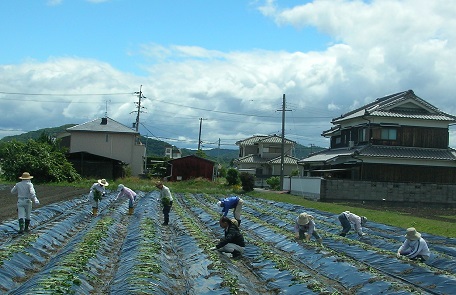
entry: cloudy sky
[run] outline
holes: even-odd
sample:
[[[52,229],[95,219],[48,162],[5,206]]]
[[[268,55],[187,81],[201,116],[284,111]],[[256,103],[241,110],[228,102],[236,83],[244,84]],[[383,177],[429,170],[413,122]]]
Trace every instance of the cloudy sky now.
[[[202,148],[236,148],[235,142],[256,134],[280,134],[282,129],[282,100],[285,93],[286,105],[285,137],[306,146],[313,145],[327,147],[330,143],[320,134],[332,126],[331,119],[382,96],[411,89],[420,97],[445,112],[456,116],[456,66],[456,5],[447,0],[377,0],[363,1],[333,0],[300,1],[296,0],[165,1],[133,0],[36,0],[32,1],[0,1],[0,122],[0,137],[69,124],[83,123],[105,115],[130,127],[136,118],[137,90],[143,93],[139,132],[143,135],[166,141],[179,147],[197,149],[200,127]],[[456,126],[450,128],[450,145],[456,148]]]

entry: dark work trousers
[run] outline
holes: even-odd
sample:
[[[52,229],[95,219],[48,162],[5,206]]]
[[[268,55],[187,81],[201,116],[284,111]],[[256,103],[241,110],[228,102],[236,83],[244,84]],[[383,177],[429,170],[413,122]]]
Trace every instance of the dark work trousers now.
[[[341,234],[347,235],[346,234],[350,231],[351,227],[351,223],[350,222],[344,213],[341,213],[338,217],[339,220],[343,228]]]
[[[172,200],[168,206],[163,206],[164,222],[164,223],[166,226],[169,222],[169,214],[173,203]]]

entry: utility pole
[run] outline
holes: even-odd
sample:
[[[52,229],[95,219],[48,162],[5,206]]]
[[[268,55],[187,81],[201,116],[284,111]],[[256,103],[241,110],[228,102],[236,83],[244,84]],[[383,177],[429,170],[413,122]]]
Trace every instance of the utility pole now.
[[[282,111],[282,128],[281,147],[281,164],[280,170],[281,168],[280,179],[280,189],[283,190],[284,176],[284,160],[285,140],[285,112],[288,111],[292,111],[290,110],[285,110],[286,104],[285,94],[283,94],[283,96],[282,109],[277,111]]]
[[[142,89],[142,84],[140,87],[140,91],[134,93],[138,95],[138,102],[135,102],[136,106],[137,104],[137,109],[136,114],[137,112],[136,121],[134,124],[135,130],[137,133],[139,129],[140,116],[140,113],[142,113],[142,110],[140,110],[145,108],[141,106],[141,99],[147,97],[143,96]],[[132,111],[131,113],[133,113]]]
[[[201,138],[202,122],[203,118],[198,119],[200,120],[199,131],[198,147],[198,150],[200,150],[201,144]]]

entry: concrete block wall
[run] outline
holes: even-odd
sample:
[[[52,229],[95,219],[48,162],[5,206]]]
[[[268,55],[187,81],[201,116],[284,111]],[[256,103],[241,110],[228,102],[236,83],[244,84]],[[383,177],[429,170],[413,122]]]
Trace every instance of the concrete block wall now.
[[[361,181],[326,179],[321,182],[320,200],[325,201],[335,201],[339,200],[344,201],[378,201],[414,203],[440,204],[447,204],[452,206],[456,206],[456,185],[451,185],[424,183],[399,183],[383,182]]]

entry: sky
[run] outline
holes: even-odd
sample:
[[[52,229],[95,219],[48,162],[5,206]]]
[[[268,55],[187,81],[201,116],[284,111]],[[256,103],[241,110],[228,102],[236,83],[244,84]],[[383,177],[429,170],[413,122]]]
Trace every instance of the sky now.
[[[141,100],[139,132],[144,136],[165,141],[180,148],[201,149],[221,148],[236,149],[236,142],[254,135],[282,134],[282,115],[285,115],[285,137],[305,146],[329,147],[329,140],[320,135],[332,127],[332,119],[383,96],[411,89],[418,96],[446,113],[456,115],[456,66],[456,5],[447,0],[377,0],[363,1],[333,0],[300,1],[296,0],[232,0],[228,1],[198,0],[155,1],[151,0],[35,0],[31,1],[0,1],[0,137],[69,124],[79,124],[106,116],[130,127],[136,120],[140,90]],[[456,126],[450,126],[450,146],[456,148]]]

